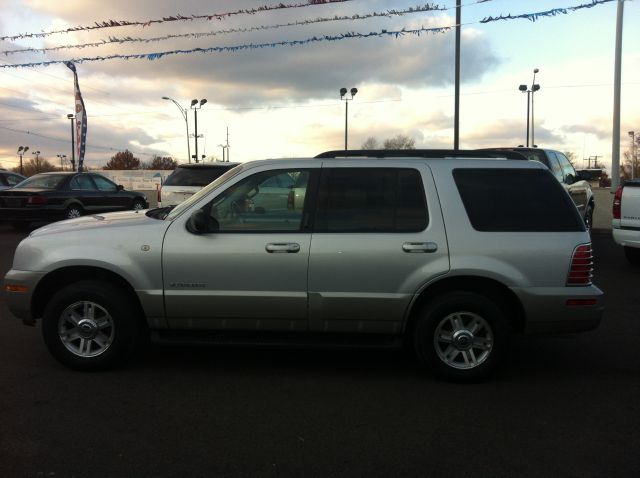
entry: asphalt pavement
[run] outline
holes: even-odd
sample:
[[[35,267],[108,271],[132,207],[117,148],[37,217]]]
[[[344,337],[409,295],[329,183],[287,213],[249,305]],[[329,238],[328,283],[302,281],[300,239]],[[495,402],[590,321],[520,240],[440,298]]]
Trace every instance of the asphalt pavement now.
[[[0,477],[222,477],[226,476],[451,477],[636,477],[640,468],[640,316],[637,298],[640,282],[640,269],[630,267],[607,231],[593,234],[596,263],[596,283],[606,292],[607,308],[603,324],[594,332],[564,337],[515,337],[504,367],[489,382],[467,385],[440,382],[423,371],[405,353],[382,351],[306,351],[152,347],[126,369],[100,373],[76,373],[56,363],[46,351],[38,327],[25,327],[0,304]],[[0,224],[0,274],[9,269],[16,244],[24,236]]]

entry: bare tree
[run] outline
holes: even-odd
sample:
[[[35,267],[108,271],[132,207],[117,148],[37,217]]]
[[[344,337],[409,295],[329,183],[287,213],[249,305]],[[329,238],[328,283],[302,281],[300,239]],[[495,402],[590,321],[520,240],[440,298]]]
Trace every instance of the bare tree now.
[[[155,155],[151,161],[147,163],[143,163],[143,168],[151,170],[172,170],[176,168],[178,164],[177,161],[170,157],[162,157]]]
[[[374,150],[379,148],[379,144],[375,137],[370,137],[362,144],[361,149],[368,150]]]
[[[141,168],[141,164],[140,160],[133,155],[130,151],[126,150],[125,151],[116,153],[107,163],[103,169],[108,170],[132,170]]]
[[[393,138],[385,140],[383,144],[383,149],[415,149],[415,140],[405,135],[399,134]]]

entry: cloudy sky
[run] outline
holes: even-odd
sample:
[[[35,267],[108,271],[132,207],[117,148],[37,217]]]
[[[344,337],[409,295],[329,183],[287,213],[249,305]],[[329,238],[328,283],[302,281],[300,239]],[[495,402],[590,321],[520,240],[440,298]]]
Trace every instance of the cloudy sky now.
[[[183,0],[179,3],[162,0],[0,0],[0,37],[14,37],[0,42],[0,166],[13,169],[18,163],[17,146],[25,146],[54,162],[59,154],[71,155],[69,119],[74,107],[72,72],[62,64],[25,66],[32,63],[75,60],[88,117],[86,165],[97,168],[117,152],[127,149],[146,162],[156,154],[187,162],[187,129],[179,108],[163,95],[188,108],[192,99],[208,99],[198,114],[199,154],[221,158],[228,128],[231,161],[242,161],[275,157],[306,157],[344,146],[345,102],[340,100],[339,89],[357,87],[359,92],[349,104],[349,148],[360,147],[369,136],[381,141],[402,133],[414,139],[417,148],[448,148],[453,146],[455,30],[386,35],[382,32],[432,30],[455,24],[455,1],[355,0],[316,5],[310,0],[282,0],[291,7],[216,18],[212,15],[281,4],[280,0]],[[534,67],[540,70],[535,79],[542,87],[535,95],[535,141],[538,145],[573,152],[580,159],[595,155],[607,164],[611,159],[616,1],[553,16],[541,16],[534,22],[524,19],[479,23],[482,18],[536,13],[588,4],[592,0],[464,0],[462,12],[460,147],[516,146],[526,141],[526,95],[517,90],[520,84],[532,85]],[[626,1],[624,14],[621,139],[622,151],[628,147],[630,130],[640,130],[640,1]],[[94,24],[111,21],[144,22],[179,16],[213,16],[132,26],[86,29]],[[148,54],[181,51],[154,60],[117,58],[90,62],[98,57]],[[433,4],[445,10],[393,14]],[[364,38],[338,38],[347,33],[372,34]],[[23,34],[54,31],[61,32],[35,38]],[[190,134],[194,134],[194,114],[188,111]],[[254,48],[217,50],[250,45]],[[369,17],[386,11],[391,15]]]

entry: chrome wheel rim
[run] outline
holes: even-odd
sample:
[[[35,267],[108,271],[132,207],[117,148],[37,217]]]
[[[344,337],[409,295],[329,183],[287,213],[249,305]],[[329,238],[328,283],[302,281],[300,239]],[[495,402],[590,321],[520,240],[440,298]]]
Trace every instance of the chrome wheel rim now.
[[[488,322],[478,314],[462,311],[450,314],[441,320],[434,333],[434,344],[438,357],[448,366],[462,370],[472,369],[484,363],[490,355],[494,344],[494,338],[492,330]]]
[[[133,206],[133,209],[136,210],[142,210],[144,209],[144,205],[143,204],[139,202],[135,202]]]
[[[115,328],[113,319],[107,311],[98,304],[90,301],[80,301],[69,306],[61,313],[58,323],[58,332],[59,338],[67,350],[77,356],[85,358],[95,357],[104,353],[112,345],[115,334]]]
[[[67,218],[70,219],[77,218],[81,216],[81,214],[80,210],[76,208],[72,208],[67,211]]]

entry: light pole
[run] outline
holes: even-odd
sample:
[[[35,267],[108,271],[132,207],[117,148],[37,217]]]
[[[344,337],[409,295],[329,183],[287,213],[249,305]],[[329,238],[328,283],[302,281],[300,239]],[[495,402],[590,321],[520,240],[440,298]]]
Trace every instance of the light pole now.
[[[193,99],[191,102],[190,108],[194,110],[194,125],[195,131],[194,136],[195,134],[195,160],[198,164],[198,141],[197,124],[198,126],[197,119],[197,110],[202,108],[205,103],[207,103],[207,99],[197,100],[199,99]]]
[[[23,165],[23,154],[25,154],[29,150],[29,146],[19,146],[17,153],[19,155],[20,159],[20,174],[24,176]]]
[[[534,120],[534,93],[540,89],[540,85],[535,83],[535,75],[540,71],[537,67],[533,71],[533,77],[531,89],[531,143],[532,147],[536,147],[534,132],[535,127]]]
[[[64,161],[67,157],[66,155],[62,154],[57,154],[56,156],[60,159],[61,169],[61,171],[64,171]]]
[[[345,101],[345,142],[344,151],[348,150],[348,102],[352,100],[358,91],[355,87],[350,89],[351,98],[346,97],[347,92],[347,88],[340,88],[340,98]]]
[[[181,113],[185,121],[186,131],[187,142],[188,160],[189,164],[191,161],[190,144],[189,135],[188,120],[187,109],[182,107],[177,101],[169,97],[163,96],[162,99],[171,101],[177,106]]]
[[[225,151],[227,147],[227,146],[223,144],[219,144],[218,146],[222,148],[222,162],[225,162]]]
[[[74,114],[68,114],[66,118],[70,119],[71,125],[71,154],[72,152],[71,158],[72,170],[75,171],[75,150],[74,129],[74,122],[75,118]]]
[[[628,133],[631,138],[632,143],[631,152],[631,179],[635,179],[635,164],[637,160],[637,146],[635,140],[635,131],[629,131]]]
[[[32,151],[32,155],[34,155],[36,156],[35,161],[35,172],[38,173],[40,172],[40,167],[39,156],[40,152],[39,150],[37,151]]]
[[[540,85],[535,84],[535,74],[539,72],[539,68],[533,69],[534,75],[533,80],[530,90],[527,85],[523,84],[519,85],[519,91],[527,94],[527,116],[526,139],[526,147],[530,147],[529,136],[529,129],[531,123],[531,146],[536,147],[534,139],[533,110],[533,106],[534,102],[533,97],[534,93],[540,89]]]

